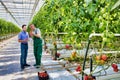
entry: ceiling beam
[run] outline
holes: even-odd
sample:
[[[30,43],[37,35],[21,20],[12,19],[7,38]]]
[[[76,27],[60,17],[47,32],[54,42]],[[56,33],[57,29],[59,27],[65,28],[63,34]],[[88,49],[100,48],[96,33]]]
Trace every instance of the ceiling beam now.
[[[14,16],[30,16],[30,14],[14,14]]]
[[[6,10],[4,8],[0,8],[0,10]]]
[[[19,16],[23,16],[30,17],[30,15],[26,15],[22,14],[24,15],[14,15],[14,17]]]
[[[29,5],[23,5],[22,7],[22,4],[9,4],[8,6],[6,2],[6,4],[4,3],[7,7],[8,8],[12,7],[13,8],[21,8],[26,7],[24,8],[29,8]],[[32,3],[32,5],[33,5],[33,4]],[[14,7],[15,6],[17,7]]]
[[[18,9],[21,11],[25,10],[30,11],[33,9],[28,9],[22,8],[24,9]],[[16,8],[12,8],[14,9],[9,8],[9,10],[19,10]]]
[[[13,9],[29,9],[27,10],[31,9],[30,10],[33,8],[24,8],[20,7],[20,8],[15,7],[17,8],[13,7],[8,7],[6,8]]]
[[[31,14],[30,21],[33,18],[34,14],[35,14],[37,7],[39,10],[44,5],[45,1],[44,0],[36,0],[36,4],[35,3],[32,11],[32,15]],[[39,4],[40,4],[40,5]],[[39,5],[39,6],[38,6]]]
[[[20,17],[24,18],[25,17],[25,18],[29,16],[14,16],[17,18]]]
[[[14,13],[25,14],[33,14],[30,12],[26,12],[28,13],[22,12],[18,11],[20,12],[17,11],[12,12],[10,13]]]
[[[19,23],[18,22],[12,14],[8,9],[4,3],[0,0],[1,3],[5,9],[11,16],[16,22],[18,25]]]
[[[32,12],[30,19],[32,19],[32,17],[34,14],[38,4],[40,0],[35,0],[35,3],[33,7]]]
[[[31,13],[19,12],[11,12],[13,14],[33,14],[30,12]],[[0,11],[0,13],[9,13],[9,12],[5,12],[1,11],[3,12]]]
[[[2,1],[5,3],[9,3],[20,4],[34,4],[34,2],[23,2],[25,3],[18,1],[13,1],[9,0],[7,1]]]

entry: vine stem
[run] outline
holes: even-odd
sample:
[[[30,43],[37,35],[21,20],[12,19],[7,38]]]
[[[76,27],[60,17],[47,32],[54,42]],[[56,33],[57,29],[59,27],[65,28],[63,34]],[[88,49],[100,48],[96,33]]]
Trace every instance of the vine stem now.
[[[97,73],[101,72],[103,70],[105,70],[109,68],[110,66],[109,64],[107,67],[100,70],[100,71],[96,72]],[[95,70],[99,65],[96,65],[94,69],[89,75],[92,75],[93,74]]]

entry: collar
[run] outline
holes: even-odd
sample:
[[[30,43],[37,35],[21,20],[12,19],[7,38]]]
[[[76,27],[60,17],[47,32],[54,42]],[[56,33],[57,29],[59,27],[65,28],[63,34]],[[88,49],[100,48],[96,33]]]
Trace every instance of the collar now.
[[[22,33],[26,33],[26,31],[22,31]]]

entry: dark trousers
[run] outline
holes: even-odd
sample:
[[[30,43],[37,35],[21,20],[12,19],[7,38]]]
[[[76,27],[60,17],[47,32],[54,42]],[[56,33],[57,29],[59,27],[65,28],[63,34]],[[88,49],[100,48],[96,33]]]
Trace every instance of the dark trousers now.
[[[27,56],[28,50],[28,44],[25,44],[21,43],[21,51],[20,64],[22,69],[26,63]]]

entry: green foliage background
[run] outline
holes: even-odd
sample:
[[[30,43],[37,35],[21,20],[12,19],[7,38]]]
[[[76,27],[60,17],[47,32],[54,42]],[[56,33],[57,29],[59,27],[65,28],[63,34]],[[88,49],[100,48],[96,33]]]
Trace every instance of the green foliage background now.
[[[66,32],[69,34],[64,37],[64,40],[69,40],[76,39],[77,43],[78,42],[81,40],[85,40],[88,38],[89,34],[94,33],[102,33],[106,32],[113,33],[120,33],[120,27],[119,29],[120,23],[120,11],[118,10],[119,8],[114,9],[116,10],[111,11],[112,6],[114,5],[116,0],[93,0],[89,2],[87,2],[83,0],[46,0],[45,4],[44,5],[39,11],[33,18],[31,22],[32,23],[36,25],[36,27],[40,28],[41,31],[44,36],[45,33],[52,32],[56,33],[61,32]]]
[[[2,36],[10,34],[15,34],[19,32],[20,32],[20,28],[11,22],[9,22],[3,19],[0,19],[0,36]]]

